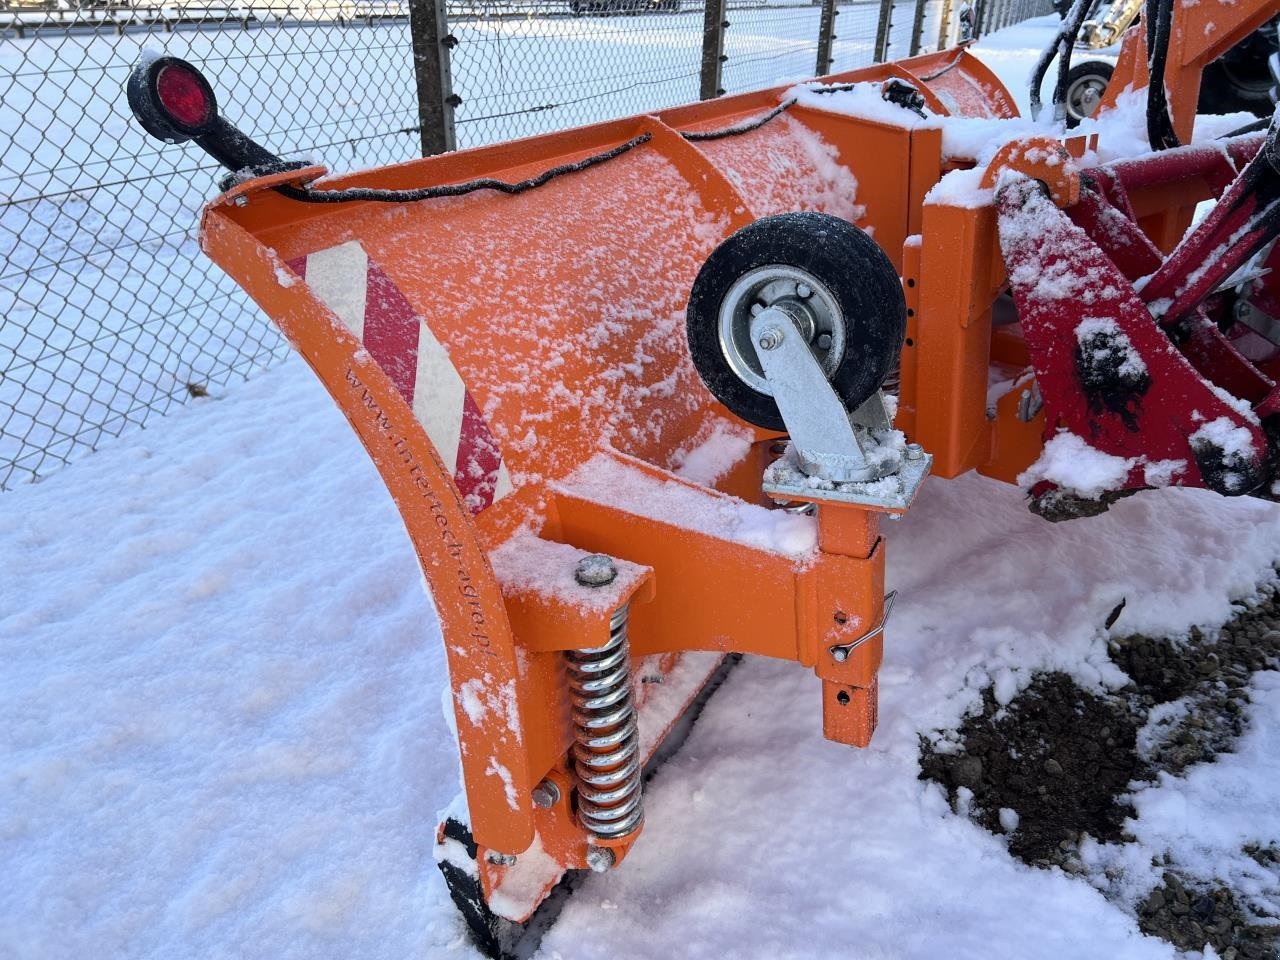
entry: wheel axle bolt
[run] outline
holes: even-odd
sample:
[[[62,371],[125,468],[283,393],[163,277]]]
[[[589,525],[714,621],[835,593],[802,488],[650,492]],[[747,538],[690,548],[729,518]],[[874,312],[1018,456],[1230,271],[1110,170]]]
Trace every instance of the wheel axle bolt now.
[[[765,308],[762,303],[757,302],[750,305],[750,312],[752,316],[757,316],[763,312]]]
[[[811,297],[813,293],[812,289],[808,285],[801,283],[796,286],[796,294],[801,299],[807,299]]]
[[[575,570],[575,579],[581,586],[598,587],[607,585],[615,581],[618,571],[615,563],[609,556],[601,554],[592,554],[580,559]]]
[[[591,846],[588,850],[586,858],[587,865],[593,872],[602,873],[608,871],[615,864],[615,857],[612,850],[602,847]]]
[[[816,344],[819,349],[826,350],[830,348],[832,343],[832,338],[830,334],[826,333],[821,333],[816,340]]]
[[[535,808],[544,810],[552,808],[559,802],[561,795],[559,787],[550,779],[541,781],[533,790],[531,796],[532,802]]]
[[[758,346],[764,350],[773,350],[780,346],[783,342],[785,334],[781,330],[775,327],[771,327],[763,332],[758,342]]]

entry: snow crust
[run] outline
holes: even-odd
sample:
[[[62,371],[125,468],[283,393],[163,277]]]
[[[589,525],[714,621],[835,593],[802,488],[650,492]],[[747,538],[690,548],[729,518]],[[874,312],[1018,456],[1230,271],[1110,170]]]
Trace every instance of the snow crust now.
[[[1098,499],[1103,493],[1121,488],[1135,462],[1132,458],[1123,458],[1108,454],[1091,447],[1077,434],[1063,432],[1056,435],[1047,442],[1039,459],[1018,477],[1019,485],[1028,488],[1041,481],[1048,481],[1088,499]]]
[[[607,585],[589,587],[578,584],[575,574],[579,562],[589,556],[588,552],[566,544],[544,540],[531,534],[521,532],[490,552],[490,564],[505,596],[533,595],[553,599],[585,611],[608,612],[621,606],[644,578],[648,568],[620,559],[614,559],[615,579]]]
[[[0,700],[0,841],[7,882],[0,890],[0,955],[27,957],[476,958],[432,861],[435,822],[456,792],[458,756],[438,701],[447,682],[441,638],[400,520],[348,426],[298,359],[222,398],[203,401],[41,483],[5,495],[0,530],[6,576],[0,587],[0,646],[6,667]],[[1139,494],[1096,519],[1052,526],[1027,513],[1019,490],[978,477],[929,482],[908,517],[887,529],[888,589],[899,589],[881,676],[881,728],[867,751],[824,742],[813,674],[792,664],[749,659],[730,675],[679,754],[646,788],[647,832],[620,872],[586,881],[544,943],[541,958],[847,957],[854,941],[863,955],[910,958],[1015,956],[1173,958],[1168,946],[1139,936],[1133,919],[1079,880],[1014,864],[998,839],[955,816],[938,790],[917,781],[918,734],[955,725],[991,682],[1006,701],[1040,668],[1063,668],[1094,688],[1124,681],[1107,657],[1102,621],[1122,597],[1128,602],[1115,629],[1159,633],[1220,624],[1280,557],[1280,510],[1260,502],[1177,489]],[[1275,837],[1280,690],[1259,676],[1248,733],[1235,754],[1149,790],[1133,828],[1142,841],[1134,851],[1097,851],[1131,867],[1135,890],[1148,881],[1138,862],[1157,852],[1236,875],[1250,867],[1231,851],[1237,837]]]
[[[731,497],[702,490],[674,481],[663,481],[607,455],[597,455],[555,487],[565,492],[595,502],[615,505],[642,516],[770,552],[791,556],[802,556],[814,551],[817,543],[817,525],[815,519],[765,508]]]

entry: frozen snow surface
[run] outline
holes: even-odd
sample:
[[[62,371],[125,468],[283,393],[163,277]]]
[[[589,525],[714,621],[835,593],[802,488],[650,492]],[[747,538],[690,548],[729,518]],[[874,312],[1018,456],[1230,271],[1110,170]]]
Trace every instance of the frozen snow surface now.
[[[223,397],[208,400],[37,485],[5,494],[0,531],[5,564],[0,625],[3,662],[0,845],[7,880],[0,892],[0,957],[472,957],[431,857],[436,813],[454,796],[458,760],[439,706],[446,673],[436,623],[398,517],[347,426],[298,360]],[[901,590],[881,672],[881,727],[869,750],[850,750],[822,740],[817,680],[795,665],[748,659],[715,695],[685,748],[649,786],[647,834],[620,871],[585,883],[544,943],[543,957],[1173,957],[1170,947],[1138,935],[1133,919],[1077,879],[1019,866],[996,839],[950,812],[939,789],[917,781],[917,735],[956,723],[993,679],[1009,697],[1039,668],[1057,667],[1096,687],[1122,681],[1107,657],[1102,621],[1122,597],[1128,601],[1117,629],[1162,633],[1220,624],[1280,557],[1280,511],[1259,502],[1170,489],[1128,499],[1101,518],[1052,526],[1027,513],[1017,489],[972,477],[930,482],[907,520],[889,527],[889,587]],[[1259,674],[1252,731],[1237,754],[1147,792],[1137,829],[1143,854],[1164,849],[1225,871],[1240,869],[1236,840],[1274,835],[1278,787],[1274,734],[1265,731],[1280,709],[1280,682]],[[1203,807],[1226,801],[1236,811],[1210,835],[1191,828]]]
[[[436,814],[456,796],[458,761],[440,701],[446,677],[438,626],[397,513],[349,428],[301,362],[294,358],[251,383],[193,405],[38,484],[0,498],[0,918],[0,958],[474,958],[432,859]],[[918,781],[918,736],[956,725],[992,683],[1005,703],[1041,669],[1062,669],[1095,690],[1124,682],[1106,654],[1106,614],[1127,600],[1113,631],[1168,635],[1222,624],[1280,562],[1280,509],[1181,489],[1142,493],[1094,519],[1053,526],[1028,513],[1018,489],[975,477],[929,482],[906,520],[887,526],[888,587],[901,592],[886,639],[879,733],[861,752],[823,741],[817,679],[794,664],[748,659],[729,676],[681,751],[648,786],[646,834],[620,871],[587,879],[544,941],[540,957],[567,960],[667,958],[1174,958],[1172,946],[1140,935],[1133,917],[1080,879],[1020,865],[998,839],[952,812],[939,788]],[[1255,674],[1248,729],[1235,752],[1140,792],[1132,846],[1109,853],[1135,892],[1151,886],[1150,856],[1163,853],[1203,877],[1250,878],[1240,846],[1280,836],[1280,674]],[[1007,80],[1020,38],[1048,28],[1031,24],[985,45]],[[735,447],[733,437],[683,462],[690,475],[715,475]]]

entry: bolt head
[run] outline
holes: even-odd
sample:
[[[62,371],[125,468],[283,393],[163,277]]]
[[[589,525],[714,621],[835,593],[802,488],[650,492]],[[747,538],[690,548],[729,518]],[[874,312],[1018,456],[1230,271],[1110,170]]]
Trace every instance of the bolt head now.
[[[552,780],[544,780],[532,790],[531,798],[535,808],[545,810],[553,807],[560,801],[561,793],[558,786]]]
[[[757,302],[750,305],[750,312],[752,316],[757,316],[763,312],[765,308],[763,304],[759,302]]]
[[[922,446],[917,443],[910,443],[906,445],[905,455],[908,460],[917,461],[924,458],[925,452]]]
[[[826,333],[820,333],[816,339],[816,344],[819,349],[826,350],[830,348],[832,343],[832,338],[830,334]]]
[[[588,849],[586,859],[588,867],[594,872],[601,873],[605,872],[612,868],[615,862],[615,856],[611,849],[593,846]]]
[[[801,283],[797,285],[796,292],[797,296],[801,299],[809,299],[813,294],[813,289],[806,284]]]
[[[848,659],[849,651],[843,647],[834,647],[829,650],[833,660],[839,663],[843,663]]]
[[[507,867],[515,865],[517,861],[517,856],[513,854],[508,854],[495,851],[488,851],[486,854],[486,860],[490,863],[495,865]]]
[[[592,554],[580,559],[575,570],[575,580],[581,585],[591,587],[598,587],[607,585],[613,582],[616,578],[618,571],[613,559],[606,555],[600,554]]]

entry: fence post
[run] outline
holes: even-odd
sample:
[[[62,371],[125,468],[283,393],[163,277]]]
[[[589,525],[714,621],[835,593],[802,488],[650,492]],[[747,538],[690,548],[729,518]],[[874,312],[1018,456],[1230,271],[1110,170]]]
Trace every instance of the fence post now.
[[[427,156],[452,151],[456,146],[454,109],[461,101],[452,91],[450,51],[458,41],[448,31],[446,0],[408,0],[411,42],[415,72],[422,155]]]
[[[822,0],[821,7],[816,63],[816,76],[823,76],[830,73],[833,60],[832,50],[834,41],[835,0]]]
[[[920,53],[923,28],[926,9],[928,0],[916,0],[910,47],[910,56],[915,56]]]
[[[950,33],[952,9],[952,0],[941,0],[942,5],[940,13],[940,25],[939,29],[937,49],[942,50],[948,48],[950,41]]]
[[[988,16],[988,7],[990,0],[973,0],[973,29],[972,33],[973,39],[978,39],[985,35]]]
[[[724,32],[729,23],[726,19],[726,0],[705,0],[701,74],[700,99],[705,100],[714,99],[725,92],[722,86],[722,66],[726,58],[724,52]]]
[[[875,62],[882,63],[888,60],[890,37],[894,0],[881,0],[874,53]]]

